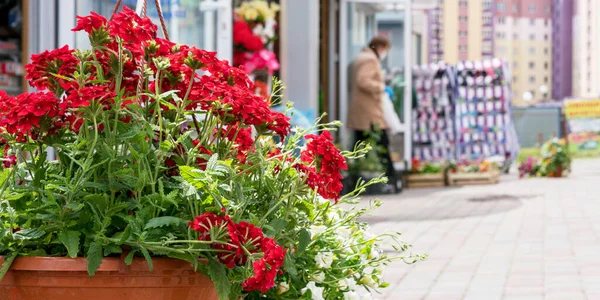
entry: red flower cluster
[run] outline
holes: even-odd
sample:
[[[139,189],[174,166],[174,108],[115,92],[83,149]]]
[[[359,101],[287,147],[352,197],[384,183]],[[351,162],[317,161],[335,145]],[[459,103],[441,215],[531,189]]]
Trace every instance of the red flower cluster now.
[[[115,15],[113,19],[109,22],[108,27],[111,35],[120,37],[124,41],[135,45],[139,45],[143,42],[151,39],[156,38],[157,30],[157,26],[148,18],[141,18],[135,11],[130,9],[125,6],[122,12]]]
[[[3,91],[0,95],[0,127],[8,133],[20,137],[37,135],[41,132],[33,132],[34,128],[40,130],[43,124],[45,131],[52,131],[57,129],[56,126],[60,125],[58,118],[62,116],[61,110],[59,108],[59,101],[55,96],[49,93],[26,93],[13,97],[7,95]]]
[[[91,15],[85,17],[77,16],[77,23],[76,27],[71,30],[75,32],[83,30],[89,34],[91,34],[93,30],[97,30],[102,27],[106,27],[107,21],[104,17],[94,12],[90,12]]]
[[[261,229],[247,222],[234,223],[228,215],[222,216],[209,212],[196,217],[194,221],[189,223],[190,228],[200,233],[200,240],[209,241],[222,241],[213,243],[212,248],[222,250],[218,255],[219,260],[228,267],[232,268],[236,265],[246,265],[248,258],[248,253],[253,254],[262,252],[263,257],[253,263],[254,275],[243,283],[244,290],[249,291],[258,290],[264,293],[275,285],[275,278],[283,264],[287,250],[276,243],[274,239],[265,237]],[[226,239],[226,243],[221,240]]]
[[[345,159],[333,143],[333,139],[328,131],[324,131],[319,135],[310,134],[305,137],[310,141],[306,144],[306,149],[301,152],[301,157],[302,161],[309,164],[315,162],[316,166],[312,169],[306,165],[297,165],[296,168],[307,175],[307,184],[319,193],[323,198],[338,200],[342,189],[343,188],[341,170],[347,170],[347,165]]]
[[[33,54],[31,57],[31,63],[25,66],[26,74],[25,78],[28,80],[30,85],[40,90],[48,89],[54,92],[58,88],[61,81],[54,74],[67,77],[71,77],[78,63],[78,61],[73,54],[74,51],[66,46],[50,51],[45,51],[39,54]]]

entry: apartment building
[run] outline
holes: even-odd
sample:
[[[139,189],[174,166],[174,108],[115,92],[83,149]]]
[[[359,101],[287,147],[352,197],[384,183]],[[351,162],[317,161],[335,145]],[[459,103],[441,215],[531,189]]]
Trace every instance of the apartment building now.
[[[596,0],[573,0],[574,4],[574,12],[572,32],[573,36],[573,73],[572,80],[573,96],[584,98],[600,96],[600,58],[600,1]]]

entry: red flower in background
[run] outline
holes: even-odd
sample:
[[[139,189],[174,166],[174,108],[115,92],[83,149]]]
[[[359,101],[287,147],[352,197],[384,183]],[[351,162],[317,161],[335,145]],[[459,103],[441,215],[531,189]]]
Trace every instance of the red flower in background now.
[[[60,116],[60,111],[57,98],[53,94],[47,93],[25,93],[14,97],[10,97],[5,94],[0,96],[0,127],[4,128],[7,132],[11,134],[28,135],[36,138],[38,133],[31,132],[34,128],[39,129],[41,121],[46,120],[46,130],[56,129],[51,125],[55,124],[53,118]]]
[[[251,28],[249,24],[243,20],[238,20],[234,22],[233,29],[234,33],[233,40],[234,45],[240,46],[249,51],[258,51],[264,48],[264,44],[259,36],[254,35]]]

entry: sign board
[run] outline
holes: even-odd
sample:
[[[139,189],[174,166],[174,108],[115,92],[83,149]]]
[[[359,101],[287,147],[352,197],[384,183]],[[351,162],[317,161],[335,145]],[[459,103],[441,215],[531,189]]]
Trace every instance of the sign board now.
[[[600,153],[600,99],[591,99],[593,100],[570,101],[565,103],[565,116],[567,120],[569,128],[568,141],[569,139],[569,150],[572,152],[591,151]]]

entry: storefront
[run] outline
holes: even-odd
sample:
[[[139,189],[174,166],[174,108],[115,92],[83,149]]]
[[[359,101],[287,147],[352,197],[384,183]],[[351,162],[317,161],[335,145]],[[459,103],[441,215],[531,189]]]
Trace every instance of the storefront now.
[[[413,32],[412,15],[405,11],[424,9],[426,5],[420,2],[411,8],[410,2],[394,0],[270,0],[282,6],[278,16],[277,40],[274,49],[282,66],[275,75],[281,77],[286,86],[285,100],[294,102],[296,109],[312,121],[324,112],[328,113],[327,120],[337,120],[346,121],[348,102],[348,67],[355,55],[368,43],[369,39],[380,31],[391,34],[395,49],[387,63],[390,68],[412,65],[421,49],[404,45],[420,44],[414,34],[402,35],[401,32]],[[69,30],[75,25],[77,15],[87,15],[91,10],[109,18],[117,0],[12,0],[0,9],[2,13],[14,28],[8,37],[1,36],[1,46],[6,46],[5,41],[12,41],[5,54],[0,46],[0,56],[3,62],[0,71],[0,88],[18,93],[25,89],[20,66],[32,54],[67,44],[74,48],[88,48],[87,36]],[[233,11],[243,0],[161,0],[160,2],[171,40],[216,52],[220,58],[232,61],[233,45]],[[143,0],[123,0],[122,4],[141,12]],[[157,13],[153,1],[148,1],[148,15],[158,23]],[[350,133],[343,129],[338,136],[342,145],[349,145]],[[410,68],[404,68],[405,87],[410,88],[411,82]],[[410,107],[404,107],[402,119],[405,123],[410,121]],[[410,138],[404,138],[404,149],[411,149]],[[410,156],[410,151],[404,151],[406,161]],[[3,28],[10,28],[10,24],[2,24]],[[410,101],[405,101],[405,106],[410,106]],[[5,76],[11,76],[10,82]]]

